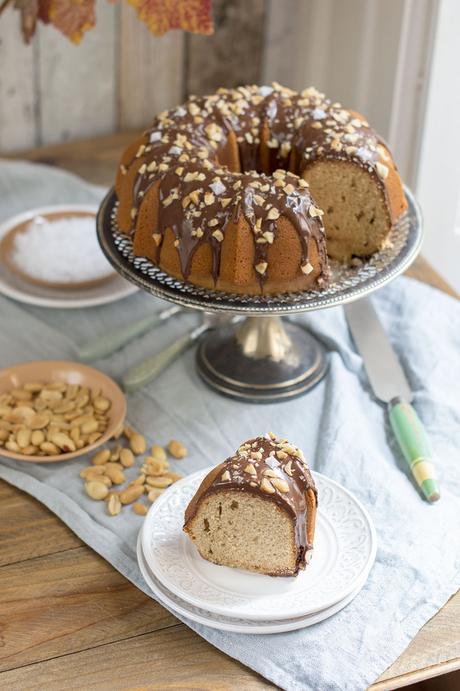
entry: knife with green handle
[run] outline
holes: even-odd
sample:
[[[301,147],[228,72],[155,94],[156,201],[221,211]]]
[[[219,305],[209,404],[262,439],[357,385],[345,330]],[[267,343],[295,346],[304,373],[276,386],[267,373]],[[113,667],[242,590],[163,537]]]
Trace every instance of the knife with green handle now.
[[[104,334],[90,342],[77,348],[77,355],[80,361],[86,362],[106,357],[136,338],[142,335],[157,325],[171,317],[183,309],[175,305],[160,312],[158,312],[131,324],[121,326]]]
[[[413,475],[425,498],[430,502],[435,502],[441,497],[428,438],[421,421],[411,403],[412,393],[404,373],[369,298],[363,298],[358,301],[345,305],[347,321],[355,343],[363,359],[368,378],[376,397],[388,406],[390,423],[394,434]]]

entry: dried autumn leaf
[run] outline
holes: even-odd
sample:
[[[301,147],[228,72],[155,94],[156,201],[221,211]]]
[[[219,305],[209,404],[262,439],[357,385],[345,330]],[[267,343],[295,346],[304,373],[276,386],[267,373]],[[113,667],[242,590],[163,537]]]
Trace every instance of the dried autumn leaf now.
[[[172,29],[180,29],[196,33],[207,34],[213,33],[213,28],[211,10],[211,0],[128,0],[137,10],[139,18],[146,23],[150,31],[156,35],[160,36]]]
[[[37,19],[39,11],[39,0],[14,0],[14,7],[20,11],[21,19],[21,29],[25,43],[30,43],[36,29]]]
[[[46,24],[50,23],[50,19],[49,15],[50,11],[50,7],[53,1],[54,0],[39,0],[39,11],[38,16],[39,20]]]
[[[49,0],[46,14],[52,24],[65,35],[75,44],[79,43],[84,33],[95,26],[95,21],[94,0]]]

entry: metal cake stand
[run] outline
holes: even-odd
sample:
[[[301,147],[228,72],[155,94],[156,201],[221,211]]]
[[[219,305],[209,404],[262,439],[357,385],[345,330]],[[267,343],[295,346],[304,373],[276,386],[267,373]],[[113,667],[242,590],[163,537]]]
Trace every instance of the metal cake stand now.
[[[216,328],[201,338],[197,351],[197,369],[204,381],[220,392],[245,401],[266,402],[283,400],[305,393],[323,378],[328,369],[328,355],[324,347],[301,324],[282,318],[336,306],[361,298],[384,286],[406,270],[418,255],[422,240],[422,221],[419,207],[409,189],[405,187],[408,209],[393,229],[386,247],[364,262],[357,261],[353,267],[331,262],[332,275],[330,284],[325,290],[288,293],[272,296],[251,296],[232,294],[197,287],[166,274],[148,260],[133,255],[131,238],[118,230],[116,222],[117,199],[114,191],[110,190],[101,204],[97,219],[97,231],[100,244],[108,260],[121,275],[147,292],[182,306],[212,313],[229,314],[228,322],[218,320]],[[230,319],[236,315],[243,316],[244,320]]]

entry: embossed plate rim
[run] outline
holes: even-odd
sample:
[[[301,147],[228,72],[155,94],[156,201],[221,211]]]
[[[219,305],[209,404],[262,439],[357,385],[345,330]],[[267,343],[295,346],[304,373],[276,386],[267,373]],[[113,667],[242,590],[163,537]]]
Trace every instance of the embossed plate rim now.
[[[308,584],[300,591],[297,586],[299,582],[292,579],[293,586],[292,591],[282,592],[275,596],[271,593],[269,603],[245,594],[237,595],[201,578],[192,578],[187,562],[185,537],[182,532],[182,523],[184,510],[203,477],[212,468],[208,468],[190,475],[176,483],[160,496],[152,506],[145,519],[142,540],[143,552],[149,567],[164,587],[188,603],[217,614],[254,620],[283,619],[308,615],[334,605],[353,591],[362,574],[369,571],[375,559],[376,549],[376,535],[373,523],[367,511],[355,496],[338,483],[319,473],[312,471],[320,491],[318,517],[326,513],[330,522],[335,523],[335,535],[347,530],[344,522],[325,510],[324,493],[327,487],[331,497],[342,496],[342,502],[355,509],[354,516],[363,521],[361,535],[364,542],[354,547],[347,541],[344,557],[350,557],[350,548],[354,549],[357,559],[354,568],[346,558],[339,562],[320,583]],[[251,574],[251,578],[261,578],[261,587],[270,579],[270,585],[279,581],[280,589],[287,583],[286,579],[271,579],[265,575]],[[176,545],[168,544],[167,549],[160,549],[171,533],[177,533]],[[232,589],[234,587],[236,573],[246,574],[239,570],[232,570]],[[173,521],[174,526],[166,527],[166,520]],[[209,565],[219,570],[228,568]],[[321,501],[321,486],[323,486],[323,501]],[[197,561],[202,558],[196,553]]]
[[[138,535],[136,551],[139,569],[146,584],[152,592],[157,601],[169,608],[174,614],[183,616],[196,623],[220,630],[253,635],[263,634],[262,635],[286,632],[308,627],[320,622],[336,614],[347,606],[359,593],[367,582],[368,573],[365,573],[356,589],[345,598],[334,605],[318,612],[300,617],[272,621],[268,620],[255,622],[250,619],[239,619],[216,614],[190,604],[186,602],[166,589],[155,577],[149,568],[142,550],[142,526]]]

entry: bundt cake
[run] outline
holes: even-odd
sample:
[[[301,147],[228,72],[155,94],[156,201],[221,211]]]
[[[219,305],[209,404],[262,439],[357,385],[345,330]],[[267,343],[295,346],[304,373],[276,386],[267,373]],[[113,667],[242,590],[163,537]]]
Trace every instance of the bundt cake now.
[[[272,293],[324,288],[329,277],[328,257],[348,262],[353,256],[367,257],[384,246],[393,224],[407,207],[402,184],[389,150],[361,115],[332,102],[312,87],[298,93],[274,83],[272,87],[251,86],[220,90],[211,96],[189,98],[188,103],[157,115],[151,128],[129,146],[121,158],[116,182],[119,230],[134,234],[134,253],[147,258],[170,274],[202,287],[247,294]]]
[[[313,546],[317,501],[315,484],[301,450],[270,433],[247,441],[238,448],[236,454],[217,466],[205,477],[186,510],[184,530],[193,541],[202,557],[217,564],[244,569],[274,576],[295,576],[309,560]]]

